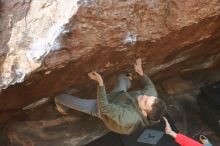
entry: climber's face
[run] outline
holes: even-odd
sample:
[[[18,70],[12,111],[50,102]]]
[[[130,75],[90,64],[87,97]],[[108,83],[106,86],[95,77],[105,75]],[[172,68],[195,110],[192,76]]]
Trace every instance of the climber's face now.
[[[157,97],[153,96],[141,95],[139,95],[137,99],[138,99],[138,104],[144,116],[147,116],[147,113],[152,110],[152,106],[154,103],[154,102]]]

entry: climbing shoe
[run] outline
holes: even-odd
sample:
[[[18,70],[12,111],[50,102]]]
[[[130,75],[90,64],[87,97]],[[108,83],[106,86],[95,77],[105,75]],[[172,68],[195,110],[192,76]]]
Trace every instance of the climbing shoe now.
[[[200,135],[199,140],[200,138],[200,140],[204,146],[213,146],[208,139],[208,138],[203,135]]]
[[[126,74],[126,75],[131,82],[132,80],[132,73],[130,72]]]
[[[128,68],[127,72],[126,70],[126,75],[131,82],[133,78],[132,77],[132,68],[131,64]]]
[[[60,104],[59,103],[57,100],[57,97],[55,97],[55,100],[56,110],[63,115],[68,115],[67,111],[69,110]]]

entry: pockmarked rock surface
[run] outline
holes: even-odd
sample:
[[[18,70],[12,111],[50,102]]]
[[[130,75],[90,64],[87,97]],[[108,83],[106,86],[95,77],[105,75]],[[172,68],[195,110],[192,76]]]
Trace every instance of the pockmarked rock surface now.
[[[193,90],[191,89],[195,88],[195,84],[194,86],[190,80],[187,81],[183,79],[180,77],[175,77],[170,79],[169,79],[162,82],[163,87],[165,91],[168,91],[166,92],[170,95],[177,93],[183,93],[189,90]]]
[[[24,115],[22,119],[19,115],[11,121],[7,123],[4,127],[1,127],[0,136],[1,134],[0,145],[3,146],[47,146],[51,146],[49,145],[58,146],[81,146],[86,144],[104,135],[109,131],[104,125],[102,121],[97,118],[75,111],[69,111],[67,116],[63,116],[56,111],[52,102],[48,102],[43,105],[30,109],[26,109],[25,113],[19,114]]]
[[[0,3],[0,54],[1,76],[0,89],[1,87],[0,100],[0,119],[8,119],[4,112],[9,112],[20,109],[40,99],[47,97],[52,97],[58,93],[67,90],[71,88],[74,95],[84,98],[94,98],[96,88],[92,81],[88,80],[87,73],[92,70],[96,70],[102,74],[108,90],[113,85],[113,76],[122,72],[140,56],[143,60],[145,72],[151,76],[154,80],[159,80],[176,75],[211,68],[216,68],[220,66],[220,0],[207,0],[191,1],[170,0],[166,1],[160,0],[73,0],[22,0],[12,1],[2,0]]]

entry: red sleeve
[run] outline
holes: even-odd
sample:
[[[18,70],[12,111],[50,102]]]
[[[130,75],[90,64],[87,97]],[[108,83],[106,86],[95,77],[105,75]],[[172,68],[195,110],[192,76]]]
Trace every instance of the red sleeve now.
[[[182,146],[203,146],[203,145],[196,141],[186,136],[181,134],[177,134],[176,139],[175,139],[177,143],[181,145]]]

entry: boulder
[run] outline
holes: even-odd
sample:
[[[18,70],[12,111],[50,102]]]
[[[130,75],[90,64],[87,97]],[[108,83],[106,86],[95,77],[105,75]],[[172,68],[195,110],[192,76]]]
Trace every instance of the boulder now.
[[[58,93],[71,89],[71,93],[82,98],[95,98],[95,84],[87,78],[87,73],[93,70],[97,70],[103,77],[108,90],[112,87],[114,76],[124,71],[139,57],[143,59],[145,73],[151,76],[154,81],[189,72],[219,67],[220,63],[220,2],[217,0],[203,0],[195,1],[171,0],[167,1],[159,0],[63,0],[21,0],[13,1],[1,0],[0,5],[1,9],[0,14],[1,19],[0,28],[0,54],[1,76],[0,86],[1,90],[0,95],[0,111],[9,111],[21,109],[38,100],[47,97],[51,98]]]

